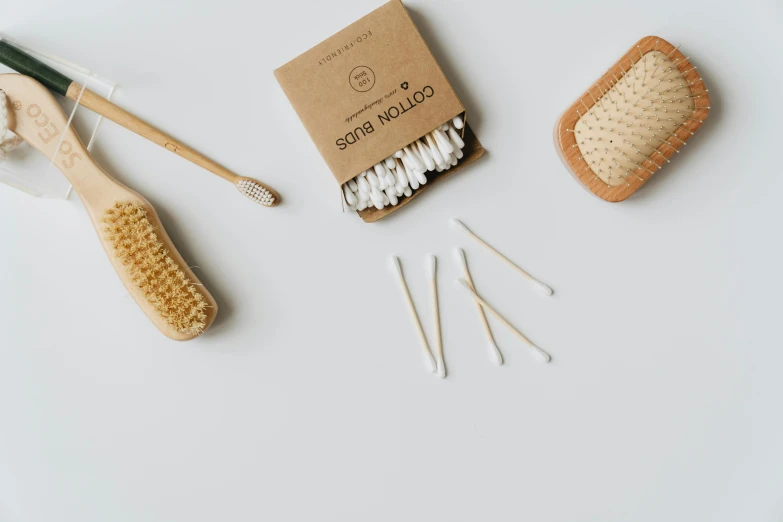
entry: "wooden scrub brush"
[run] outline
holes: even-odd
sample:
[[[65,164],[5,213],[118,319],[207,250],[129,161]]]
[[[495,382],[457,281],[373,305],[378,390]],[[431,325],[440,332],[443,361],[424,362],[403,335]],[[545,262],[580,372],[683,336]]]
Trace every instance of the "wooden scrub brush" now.
[[[81,199],[98,233],[99,239],[117,273],[132,297],[161,332],[174,340],[187,340],[196,337],[210,326],[217,312],[216,302],[189,268],[170,240],[152,206],[141,196],[116,181],[94,162],[69,122],[61,107],[45,87],[32,78],[16,74],[1,74],[0,90],[4,91],[8,100],[8,128],[47,157],[66,176]]]
[[[658,36],[647,36],[638,42],[570,107],[559,120],[555,129],[556,148],[562,160],[571,173],[593,193],[606,201],[617,202],[626,199],[638,189],[674,155],[701,126],[708,115],[710,107],[708,92],[696,69],[676,47]]]

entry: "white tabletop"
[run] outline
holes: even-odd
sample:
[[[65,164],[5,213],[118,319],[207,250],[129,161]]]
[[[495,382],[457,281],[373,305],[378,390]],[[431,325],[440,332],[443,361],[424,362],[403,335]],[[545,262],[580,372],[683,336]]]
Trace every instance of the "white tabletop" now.
[[[171,342],[157,331],[129,297],[107,261],[79,200],[41,200],[0,184],[0,518],[3,522],[258,521],[585,521],[606,522],[777,521],[783,516],[780,303],[782,285],[780,133],[782,36],[779,1],[631,3],[611,0],[514,3],[503,1],[410,1],[412,15],[466,106],[488,155],[385,221],[370,226],[341,211],[334,181],[272,75],[272,70],[381,4],[356,0],[298,2],[34,0],[5,5],[0,30],[31,47],[60,55],[121,83],[115,101],[239,172],[266,181],[284,195],[285,204],[273,210],[258,208],[225,182],[109,122],[104,125],[94,154],[109,172],[150,199],[178,247],[219,302],[219,320],[202,338],[186,343]],[[559,114],[637,39],[654,33],[682,46],[711,88],[711,117],[683,152],[632,199],[614,206],[590,195],[565,171],[553,148],[552,129]],[[433,335],[423,257],[438,254],[444,341],[449,376],[444,382],[423,371],[414,332],[386,258],[400,255],[426,330]],[[549,366],[534,361],[515,337],[492,321],[506,366],[491,365],[474,306],[452,282],[459,273],[451,250],[465,246],[477,286],[487,299],[555,358]],[[553,298],[543,298],[500,262],[446,225],[454,214],[556,290]]]

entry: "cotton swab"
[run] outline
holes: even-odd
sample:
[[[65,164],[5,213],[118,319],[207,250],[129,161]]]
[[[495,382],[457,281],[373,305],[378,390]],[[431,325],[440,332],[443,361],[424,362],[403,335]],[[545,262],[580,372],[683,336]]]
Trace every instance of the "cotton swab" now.
[[[428,183],[427,172],[441,173],[456,166],[466,154],[461,150],[467,146],[458,129],[464,129],[464,123],[459,116],[437,127],[432,131],[403,147],[365,171],[346,182],[347,188],[344,194],[348,208],[359,211],[373,207],[380,210],[389,205],[399,205],[404,197],[410,197],[419,188]],[[368,197],[373,187],[377,193],[374,198]],[[348,191],[352,192],[354,197],[349,196]]]
[[[501,353],[498,348],[484,312],[484,310],[480,303],[476,302],[476,306],[480,320],[488,340],[487,346],[490,359],[498,365],[502,365],[504,361]],[[464,274],[464,278],[473,291],[475,291],[475,286],[472,279],[468,266],[465,253],[462,248],[456,247],[455,252],[458,264],[462,265]]]
[[[443,349],[440,318],[438,293],[437,286],[437,258],[433,255],[427,256],[427,267],[430,280],[433,312],[435,339],[435,353],[437,373],[440,378],[446,378],[446,371],[443,353]]]
[[[449,222],[452,228],[463,231],[482,245],[514,269],[520,273],[539,291],[543,294],[551,296],[554,292],[549,286],[536,279],[505,256],[474,233],[457,218],[451,218]]]
[[[521,340],[526,344],[535,357],[542,362],[547,363],[551,361],[551,356],[535,345],[523,334],[518,330],[509,322],[477,294],[473,288],[463,279],[457,279],[457,283],[470,294],[476,302],[480,303],[483,308],[488,311],[515,334]]]
[[[435,361],[431,352],[418,315],[409,290],[403,274],[399,258],[394,255],[391,259],[392,267],[398,276],[400,286],[406,301],[415,328],[420,341],[425,368],[430,372],[435,372],[436,368]]]

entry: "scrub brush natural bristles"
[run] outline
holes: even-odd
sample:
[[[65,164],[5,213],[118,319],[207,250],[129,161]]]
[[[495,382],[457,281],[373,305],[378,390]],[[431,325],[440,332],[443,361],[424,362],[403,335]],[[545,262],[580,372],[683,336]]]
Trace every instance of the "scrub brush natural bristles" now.
[[[696,69],[679,50],[661,38],[650,36],[641,40],[573,105],[561,118],[556,129],[557,149],[568,168],[593,193],[608,201],[620,201],[626,199],[663,166],[698,129],[707,117],[710,107],[708,92]]]
[[[183,272],[169,255],[151,223],[143,206],[136,202],[117,202],[114,207],[106,210],[103,220],[105,237],[111,245],[116,257],[125,268],[132,282],[141,292],[154,309],[169,326],[181,334],[194,336],[200,334],[205,328],[207,316],[205,312],[208,304],[201,292]]]
[[[68,178],[90,216],[102,245],[119,277],[134,300],[163,334],[175,340],[187,340],[196,337],[209,327],[217,313],[217,304],[177,251],[162,225],[153,207],[141,196],[114,180],[92,159],[71,125],[61,107],[45,87],[32,78],[15,74],[1,74],[0,88],[8,97],[9,106],[14,107],[14,117],[9,119],[9,129],[43,154]]]

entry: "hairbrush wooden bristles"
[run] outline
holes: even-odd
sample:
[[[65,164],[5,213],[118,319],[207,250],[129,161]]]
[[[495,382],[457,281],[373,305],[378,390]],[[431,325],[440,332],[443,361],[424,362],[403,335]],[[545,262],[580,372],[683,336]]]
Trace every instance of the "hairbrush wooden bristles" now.
[[[597,196],[609,202],[622,201],[635,192],[673,156],[701,126],[709,113],[710,105],[707,90],[696,69],[678,49],[668,42],[656,36],[648,36],[638,42],[563,114],[555,129],[556,147],[561,158],[572,174]]]
[[[98,233],[99,239],[121,280],[132,297],[161,332],[172,339],[185,340],[194,338],[210,326],[217,312],[217,304],[179,254],[163,228],[154,209],[144,198],[113,179],[94,162],[72,127],[59,104],[45,87],[32,78],[16,74],[1,74],[0,90],[4,91],[13,110],[9,111],[9,129],[47,157],[66,176],[81,199]]]

